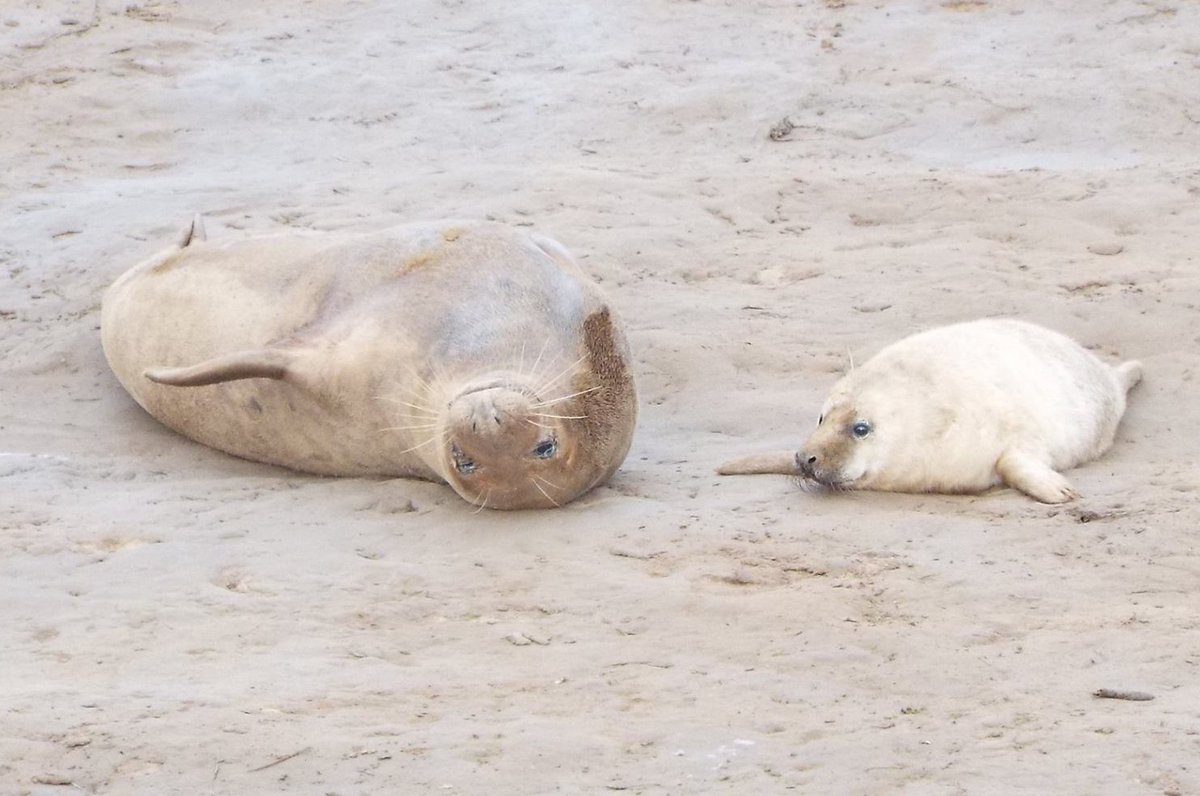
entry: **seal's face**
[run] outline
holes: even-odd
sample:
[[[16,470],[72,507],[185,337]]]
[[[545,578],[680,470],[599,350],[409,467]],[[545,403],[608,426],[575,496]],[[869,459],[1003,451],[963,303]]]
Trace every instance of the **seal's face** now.
[[[400,423],[387,429],[410,432],[396,439],[413,445],[396,453],[397,459],[412,452],[421,459],[427,477],[436,476],[447,482],[461,497],[482,508],[503,509],[547,508],[565,505],[604,481],[616,470],[628,451],[637,414],[636,393],[627,365],[628,350],[606,307],[585,317],[580,349],[543,356],[545,350],[526,368],[522,350],[511,367],[474,376],[447,373],[431,366],[426,373],[413,371],[411,383],[399,382],[396,394],[378,397],[398,407],[398,414],[389,414],[387,419]]]
[[[981,455],[975,452],[984,444],[978,433],[970,433],[973,424],[959,422],[960,412],[938,400],[932,385],[891,377],[867,382],[861,371],[834,387],[815,429],[796,455],[797,469],[803,486],[837,489],[861,489],[903,491],[928,491],[928,484],[949,492],[959,473],[964,472]]]
[[[797,470],[803,485],[839,489],[859,488],[872,471],[872,465],[879,457],[880,444],[875,431],[875,425],[871,417],[851,404],[836,404],[828,407],[818,420],[818,426],[796,455]]]
[[[518,384],[500,383],[469,389],[449,402],[442,426],[445,440],[442,471],[450,485],[465,499],[478,506],[499,509],[544,508],[562,505],[577,496],[587,484],[580,484],[581,468],[577,466],[578,446],[577,421],[584,419],[573,414],[565,402],[546,402]]]

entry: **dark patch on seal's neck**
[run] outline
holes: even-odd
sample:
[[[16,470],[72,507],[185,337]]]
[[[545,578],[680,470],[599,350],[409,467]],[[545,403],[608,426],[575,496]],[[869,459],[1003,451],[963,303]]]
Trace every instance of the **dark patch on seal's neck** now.
[[[604,469],[604,476],[615,470],[626,450],[612,451],[612,446],[622,446],[627,450],[629,434],[614,434],[614,430],[631,427],[636,417],[636,396],[634,384],[625,357],[625,351],[614,325],[609,308],[605,307],[587,316],[583,324],[583,341],[590,366],[574,379],[573,391],[592,390],[580,396],[578,406],[587,417],[583,423],[587,440],[584,449],[594,454],[594,463]]]
[[[615,338],[610,311],[607,306],[600,310],[589,315],[583,323],[584,340],[592,370],[605,382],[627,377],[627,368]]]

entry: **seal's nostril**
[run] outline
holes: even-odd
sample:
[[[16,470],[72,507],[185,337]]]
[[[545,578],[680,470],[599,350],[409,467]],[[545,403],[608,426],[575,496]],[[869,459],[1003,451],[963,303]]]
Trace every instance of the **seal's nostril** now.
[[[807,463],[810,465],[815,465],[817,461],[817,457],[814,455],[809,457],[808,456]]]

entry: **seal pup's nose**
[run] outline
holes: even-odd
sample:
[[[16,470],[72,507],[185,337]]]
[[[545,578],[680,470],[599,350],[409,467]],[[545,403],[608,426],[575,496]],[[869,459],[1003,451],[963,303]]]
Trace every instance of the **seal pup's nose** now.
[[[800,451],[795,455],[796,468],[801,475],[811,478],[815,473],[815,467],[818,461],[817,456],[809,454],[804,451]]]

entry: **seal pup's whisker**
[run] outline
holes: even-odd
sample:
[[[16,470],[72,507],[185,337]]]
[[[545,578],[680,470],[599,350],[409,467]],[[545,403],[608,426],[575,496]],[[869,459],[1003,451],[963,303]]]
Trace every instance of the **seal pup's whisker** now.
[[[526,422],[539,428],[545,430],[549,431],[554,429],[552,427],[540,424],[535,421],[528,418],[523,418]]]
[[[534,412],[533,415],[537,417],[560,419],[587,419],[588,415],[581,415],[569,416]]]

